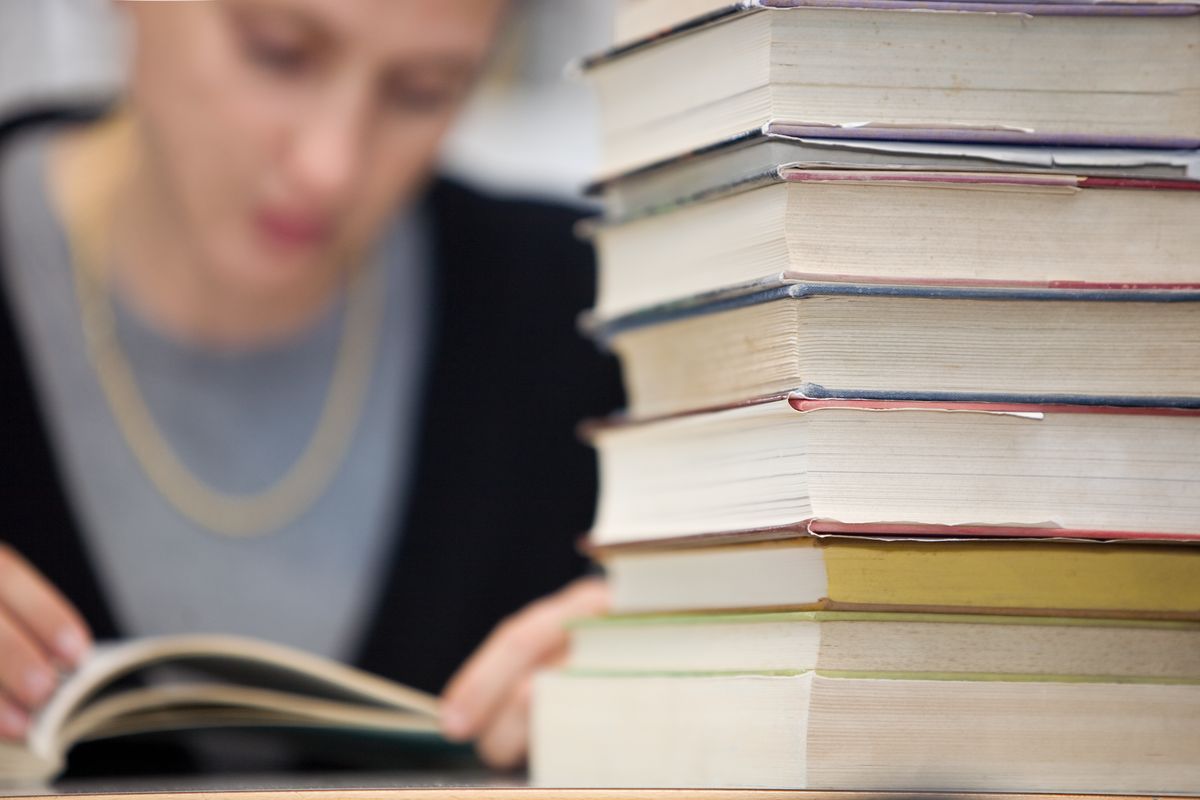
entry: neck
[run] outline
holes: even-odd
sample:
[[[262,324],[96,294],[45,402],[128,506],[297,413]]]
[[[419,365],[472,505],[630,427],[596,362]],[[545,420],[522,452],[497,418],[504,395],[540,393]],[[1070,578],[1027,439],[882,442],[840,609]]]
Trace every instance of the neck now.
[[[155,327],[176,340],[217,349],[248,349],[288,339],[312,325],[325,311],[340,291],[342,276],[335,270],[307,270],[306,279],[271,288],[270,292],[255,292],[220,281],[202,262],[194,235],[161,178],[139,154],[143,149],[133,121],[123,114],[63,139],[55,153],[51,179],[73,244],[80,266],[121,293],[133,309]]]

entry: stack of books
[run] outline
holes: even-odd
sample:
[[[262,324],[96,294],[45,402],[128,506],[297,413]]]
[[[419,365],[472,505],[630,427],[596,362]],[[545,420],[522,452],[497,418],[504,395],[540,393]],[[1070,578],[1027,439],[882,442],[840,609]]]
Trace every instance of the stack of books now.
[[[573,625],[568,664],[538,678],[533,714],[533,780],[544,785],[1200,794],[1200,124],[1200,15],[1195,4],[946,3],[904,0],[760,0],[726,8],[710,1],[624,0],[617,32],[623,43],[582,66],[602,98],[606,215],[589,226],[602,263],[597,307],[583,324],[621,358],[630,402],[626,413],[588,428],[601,463],[601,494],[589,546],[611,579],[612,614]]]

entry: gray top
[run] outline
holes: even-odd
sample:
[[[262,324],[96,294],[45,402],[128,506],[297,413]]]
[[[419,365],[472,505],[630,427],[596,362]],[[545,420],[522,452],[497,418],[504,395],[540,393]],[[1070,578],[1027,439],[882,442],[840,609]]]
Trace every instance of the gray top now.
[[[66,237],[50,205],[44,180],[47,136],[39,133],[13,142],[0,169],[0,194],[8,218],[0,220],[8,289],[70,498],[81,521],[86,546],[121,629],[131,636],[208,631],[263,637],[343,660],[354,653],[385,574],[388,548],[409,482],[428,321],[427,251],[419,219],[399,220],[384,241],[374,269],[383,269],[387,299],[361,415],[340,467],[319,496],[296,520],[275,531],[252,537],[228,537],[204,529],[180,515],[151,484],[118,429],[85,348]],[[113,303],[117,337],[153,419],[180,460],[201,480],[222,491],[249,493],[269,487],[288,470],[309,442],[324,404],[341,338],[345,303],[342,299],[307,330],[283,344],[230,354],[197,348],[164,335],[116,297]]]

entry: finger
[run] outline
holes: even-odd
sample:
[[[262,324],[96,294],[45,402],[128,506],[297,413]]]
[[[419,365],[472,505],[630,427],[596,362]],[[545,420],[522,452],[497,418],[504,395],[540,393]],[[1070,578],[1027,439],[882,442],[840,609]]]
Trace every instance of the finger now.
[[[23,740],[28,730],[29,724],[29,717],[19,706],[6,698],[0,695],[0,739],[4,740],[19,741]]]
[[[70,603],[27,561],[9,546],[0,543],[0,602],[32,636],[42,649],[52,654],[68,666],[76,666],[90,647],[91,641],[90,633],[82,618]]]
[[[557,593],[532,604],[500,625],[451,680],[444,694],[442,713],[443,732],[451,739],[462,740],[475,736],[484,728],[519,681],[535,667],[565,647],[567,636],[564,624],[568,619],[597,613],[607,607],[608,595],[604,581],[597,579],[585,579],[576,582]]]
[[[540,601],[499,626],[453,678],[448,686],[442,708],[443,731],[452,739],[465,740],[475,736],[484,728],[516,682],[536,664],[565,645],[565,635],[560,629],[559,616],[548,601]]]
[[[610,601],[610,595],[607,582],[602,577],[586,577],[577,580],[570,584],[563,590],[571,611],[577,616],[591,616],[607,611]]]
[[[528,746],[530,707],[532,691],[532,676],[526,676],[482,734],[477,745],[477,751],[484,762],[494,769],[513,769],[522,765],[526,758]]]
[[[565,647],[567,636],[564,624],[568,619],[598,613],[608,606],[607,584],[599,578],[586,578],[574,582],[558,592],[531,604],[499,626],[451,680],[444,695],[443,712],[443,727],[450,738],[465,739],[477,734],[497,710],[508,692],[535,665]]]
[[[40,707],[49,697],[57,682],[57,674],[48,657],[27,632],[0,606],[0,681],[0,689],[12,700],[31,710]]]

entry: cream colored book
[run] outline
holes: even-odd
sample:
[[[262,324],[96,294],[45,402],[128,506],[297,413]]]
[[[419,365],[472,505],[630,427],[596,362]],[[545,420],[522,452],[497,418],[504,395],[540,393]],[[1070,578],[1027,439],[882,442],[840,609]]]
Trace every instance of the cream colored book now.
[[[586,61],[585,76],[596,89],[601,106],[602,175],[643,166],[776,121],[885,131],[890,128],[933,128],[1028,137],[1068,137],[1058,143],[1156,144],[1192,147],[1200,134],[1200,25],[1194,5],[1117,7],[1108,4],[855,2],[838,3],[815,0],[778,0],[752,4],[707,25],[689,26]]]
[[[25,745],[0,744],[0,783],[23,783],[52,776],[62,769],[69,748],[82,741],[155,731],[222,727],[300,728],[317,731],[353,731],[438,737],[437,698],[342,664],[280,645],[240,637],[201,634],[150,638],[98,645],[87,661],[63,683],[46,707],[37,715]],[[160,667],[172,668],[172,678],[130,689],[118,684],[121,680]]]
[[[697,27],[714,21],[722,16],[739,13],[747,9],[758,7],[786,7],[790,0],[618,0],[614,14],[614,46],[623,46],[686,26]],[[1121,4],[1126,6],[1171,4],[1174,0],[1121,0]],[[1036,2],[1048,3],[1054,0],[1030,0]],[[1184,5],[1196,0],[1183,0]]]
[[[616,5],[613,18],[614,24],[614,46],[621,46],[657,34],[684,23],[714,14],[723,10],[732,10],[736,4],[734,0],[621,0]]]
[[[591,540],[597,546],[634,542],[657,542],[729,532],[787,527],[824,533],[1045,536],[1200,540],[1200,409],[902,400],[816,400],[798,396],[780,396],[747,405],[644,422],[600,426],[591,435],[600,459],[600,494]]]
[[[1200,283],[1200,181],[1045,174],[997,170],[991,173],[930,169],[915,163],[911,168],[847,169],[780,165],[764,185],[683,204],[623,222],[598,224],[590,229],[600,262],[596,316],[604,320],[687,298],[786,282],[828,282],[956,284],[1060,285],[1175,285]],[[893,161],[915,160],[903,154]]]
[[[1195,794],[1200,785],[1200,684],[1023,680],[964,680],[944,677],[842,676],[809,671],[790,675],[666,675],[582,674],[569,672],[546,673],[536,681],[532,721],[532,777],[539,786],[647,787],[746,787],[879,791],[947,791]]]
[[[803,282],[680,308],[667,307],[613,322],[598,334],[621,359],[630,417],[643,419],[725,405],[795,390],[812,397],[891,398],[1012,401],[1059,404],[1200,406],[1200,352],[1195,345],[1200,327],[1200,286],[1187,289],[1047,289]]]
[[[1200,681],[1200,622],[972,614],[802,611],[798,612],[620,615],[582,619],[571,623],[568,669],[580,673],[763,673],[808,671],[900,674],[931,673],[962,676],[1082,676],[1101,681],[1141,680],[1167,682]]]

